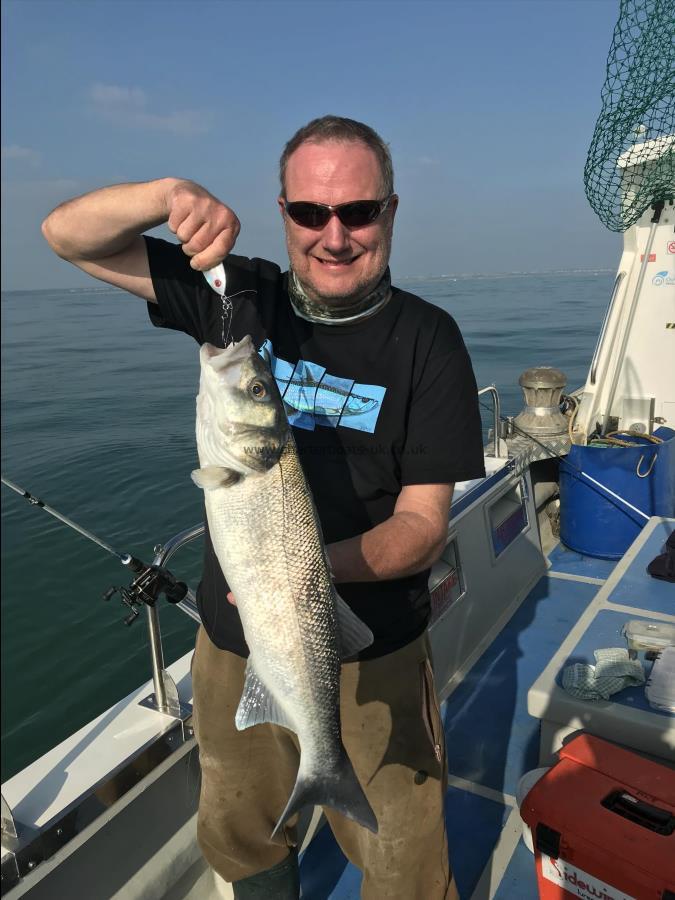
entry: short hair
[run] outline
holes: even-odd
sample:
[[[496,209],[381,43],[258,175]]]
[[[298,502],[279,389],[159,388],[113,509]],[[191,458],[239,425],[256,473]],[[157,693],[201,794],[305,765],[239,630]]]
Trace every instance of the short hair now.
[[[282,196],[286,197],[286,171],[289,158],[303,143],[346,142],[359,142],[364,144],[374,152],[379,164],[383,187],[386,196],[390,196],[394,191],[394,179],[392,159],[388,146],[371,127],[355,120],[331,115],[314,119],[297,131],[285,146],[280,159],[279,172]]]

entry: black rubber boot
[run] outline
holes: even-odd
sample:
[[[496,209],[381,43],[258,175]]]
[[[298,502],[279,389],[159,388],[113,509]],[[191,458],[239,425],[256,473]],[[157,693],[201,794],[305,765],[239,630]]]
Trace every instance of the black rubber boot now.
[[[239,881],[233,882],[232,886],[235,900],[299,900],[300,892],[298,857],[297,849],[293,849],[287,859],[267,870]]]

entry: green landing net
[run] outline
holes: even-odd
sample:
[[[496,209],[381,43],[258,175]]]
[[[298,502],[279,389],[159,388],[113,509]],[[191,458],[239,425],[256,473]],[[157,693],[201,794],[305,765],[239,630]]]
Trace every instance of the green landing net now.
[[[595,128],[584,171],[585,191],[591,205],[602,221],[612,231],[623,231],[635,223],[654,202],[667,200],[675,195],[675,0],[621,0],[619,17],[608,56],[606,80],[602,90],[602,109]]]

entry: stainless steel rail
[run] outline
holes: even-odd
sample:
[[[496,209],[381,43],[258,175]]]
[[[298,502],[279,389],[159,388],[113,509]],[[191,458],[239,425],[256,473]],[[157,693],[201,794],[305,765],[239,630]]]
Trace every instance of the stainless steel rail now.
[[[164,566],[178,549],[203,534],[205,530],[205,524],[201,523],[179,533],[170,539],[162,546],[155,548],[156,555],[153,561],[153,565]]]
[[[168,674],[165,670],[160,626],[157,606],[146,606],[146,611],[151,654],[152,674],[156,706],[160,712],[176,715],[177,694]],[[178,549],[204,533],[205,525],[201,523],[177,534],[163,545],[154,549],[156,554],[153,560],[153,565],[164,566]],[[194,595],[190,590],[186,599],[177,604],[189,616],[199,622],[200,618],[196,608]]]
[[[494,384],[478,390],[478,396],[488,393],[491,394],[493,402],[493,454],[494,458],[500,458],[500,424],[501,420],[500,403],[498,392]]]
[[[595,385],[596,381],[598,361],[604,345],[606,334],[611,312],[620,289],[626,277],[626,272],[620,271],[615,280],[613,290],[605,312],[590,367],[589,382],[591,385]]]

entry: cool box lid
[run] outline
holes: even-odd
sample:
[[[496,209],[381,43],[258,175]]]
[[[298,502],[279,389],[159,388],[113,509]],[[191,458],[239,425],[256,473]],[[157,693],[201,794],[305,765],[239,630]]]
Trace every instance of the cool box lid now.
[[[643,871],[651,877],[657,872],[668,883],[675,880],[675,770],[587,733],[580,733],[560,750],[558,762],[536,783],[523,800],[520,814],[535,836],[535,847],[552,858],[563,857],[592,872],[594,862],[602,869],[611,858],[614,873]]]

